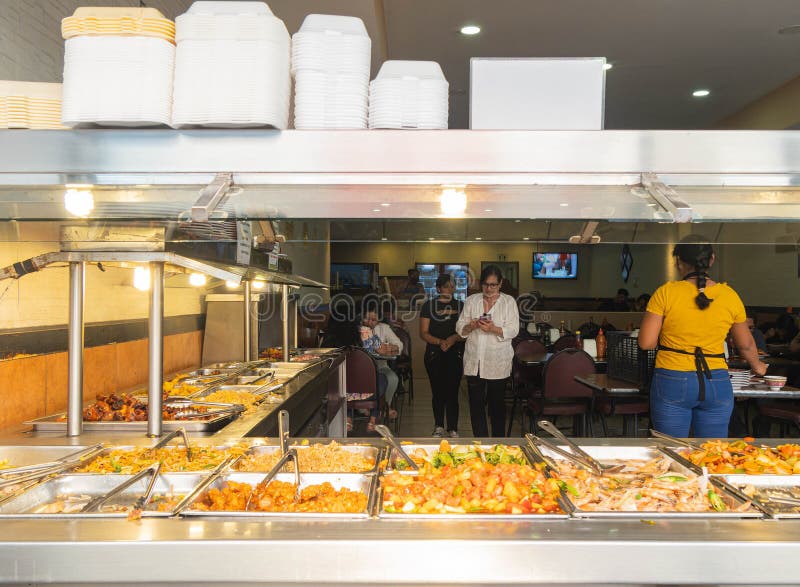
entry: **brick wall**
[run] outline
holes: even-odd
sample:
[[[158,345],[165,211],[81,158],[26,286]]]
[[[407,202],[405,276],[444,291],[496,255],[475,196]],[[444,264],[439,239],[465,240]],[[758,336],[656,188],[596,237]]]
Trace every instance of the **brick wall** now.
[[[62,81],[63,59],[63,43],[60,30],[60,19],[71,15],[78,6],[139,6],[138,0],[0,0],[0,79],[24,81],[57,82]],[[146,0],[145,5],[159,9],[166,17],[174,19],[178,15],[186,11],[193,0]]]

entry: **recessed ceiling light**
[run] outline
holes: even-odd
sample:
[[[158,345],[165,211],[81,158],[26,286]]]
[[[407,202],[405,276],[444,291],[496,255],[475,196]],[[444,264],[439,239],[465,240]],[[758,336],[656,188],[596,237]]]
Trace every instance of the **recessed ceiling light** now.
[[[466,209],[467,203],[467,196],[463,189],[449,187],[451,188],[443,188],[440,197],[440,204],[442,213],[446,216],[455,217],[462,215]]]
[[[435,237],[428,237],[429,242],[430,241],[433,241]]]
[[[789,35],[800,34],[800,25],[792,25],[783,27],[778,30],[778,34],[785,35]]]
[[[494,210],[490,209],[484,209],[485,212],[491,212]]]
[[[692,96],[700,98],[702,97],[706,97],[710,95],[710,91],[706,89],[699,89],[692,92]]]
[[[389,207],[390,205],[390,203],[381,203],[381,206],[384,207]]]
[[[378,213],[376,212],[381,212],[381,209],[379,208],[375,208],[377,209],[373,209],[372,212]]]
[[[474,25],[464,25],[460,30],[461,34],[468,36],[473,36],[479,34],[481,31],[481,27]]]
[[[603,69],[606,71],[607,71],[613,68],[615,66],[611,63],[608,62],[603,65]]]
[[[381,239],[382,241],[386,241],[389,239],[386,237],[382,237]]]
[[[482,237],[475,237],[475,240],[482,240]]]
[[[518,223],[522,222],[521,221],[520,219],[517,219],[513,222]]]
[[[569,205],[568,203],[564,202],[560,203],[560,206],[563,207],[568,207]]]
[[[523,240],[526,241],[530,240],[529,237],[523,237]]]
[[[199,273],[191,273],[189,276],[189,281],[190,285],[197,287],[201,287],[205,285],[207,280],[206,275]]]

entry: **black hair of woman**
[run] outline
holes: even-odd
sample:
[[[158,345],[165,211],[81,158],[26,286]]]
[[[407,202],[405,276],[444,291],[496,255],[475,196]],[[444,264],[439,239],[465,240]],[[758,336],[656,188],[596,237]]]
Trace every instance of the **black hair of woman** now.
[[[439,290],[446,285],[452,281],[450,274],[444,273],[437,277],[435,285],[437,290]]]
[[[503,278],[501,269],[496,265],[491,264],[484,267],[480,275],[480,283],[484,283],[488,277],[494,275],[497,279],[499,283]]]
[[[712,245],[705,239],[698,235],[689,235],[681,240],[673,249],[673,256],[688,266],[693,268],[697,279],[698,294],[695,299],[696,304],[701,310],[707,308],[713,300],[707,297],[705,293],[706,284],[709,277],[707,272],[715,260],[715,257]]]

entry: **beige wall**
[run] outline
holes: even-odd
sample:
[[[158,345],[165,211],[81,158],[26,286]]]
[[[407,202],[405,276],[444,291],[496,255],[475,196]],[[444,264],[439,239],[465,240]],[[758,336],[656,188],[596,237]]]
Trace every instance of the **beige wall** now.
[[[651,292],[668,277],[668,253],[665,245],[631,246],[634,262],[631,277],[626,285],[620,277],[620,260],[621,244],[585,246],[565,245],[542,246],[535,249],[546,252],[565,251],[579,253],[578,279],[574,280],[533,280],[532,275],[532,261],[533,245],[522,243],[499,244],[486,243],[333,243],[331,256],[332,262],[378,262],[381,275],[402,275],[417,262],[468,262],[472,271],[479,273],[482,261],[518,261],[520,270],[520,292],[537,289],[549,297],[612,297],[618,288],[626,287],[633,296]],[[506,259],[499,259],[503,254]]]
[[[331,247],[330,242],[330,230],[328,221],[295,221],[281,223],[281,229],[291,233],[286,236],[292,240],[282,245],[282,251],[286,253],[292,261],[294,274],[327,284],[330,276]],[[301,291],[301,295],[312,293],[320,295],[325,302],[329,299],[329,291],[310,288],[305,288]]]

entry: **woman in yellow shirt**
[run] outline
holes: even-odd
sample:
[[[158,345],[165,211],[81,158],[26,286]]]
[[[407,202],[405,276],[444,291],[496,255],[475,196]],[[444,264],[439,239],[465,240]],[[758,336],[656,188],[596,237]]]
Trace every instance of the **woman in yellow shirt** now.
[[[759,360],[755,343],[746,323],[745,309],[737,293],[726,284],[713,281],[707,273],[715,260],[712,246],[700,237],[692,235],[683,239],[672,251],[681,280],[666,283],[655,292],[649,302],[641,326],[638,341],[642,349],[658,348],[654,373],[650,388],[651,419],[654,429],[674,436],[727,437],[729,421],[734,403],[731,383],[724,355],[724,342],[730,330],[741,354],[756,374],[766,374],[767,365]]]

